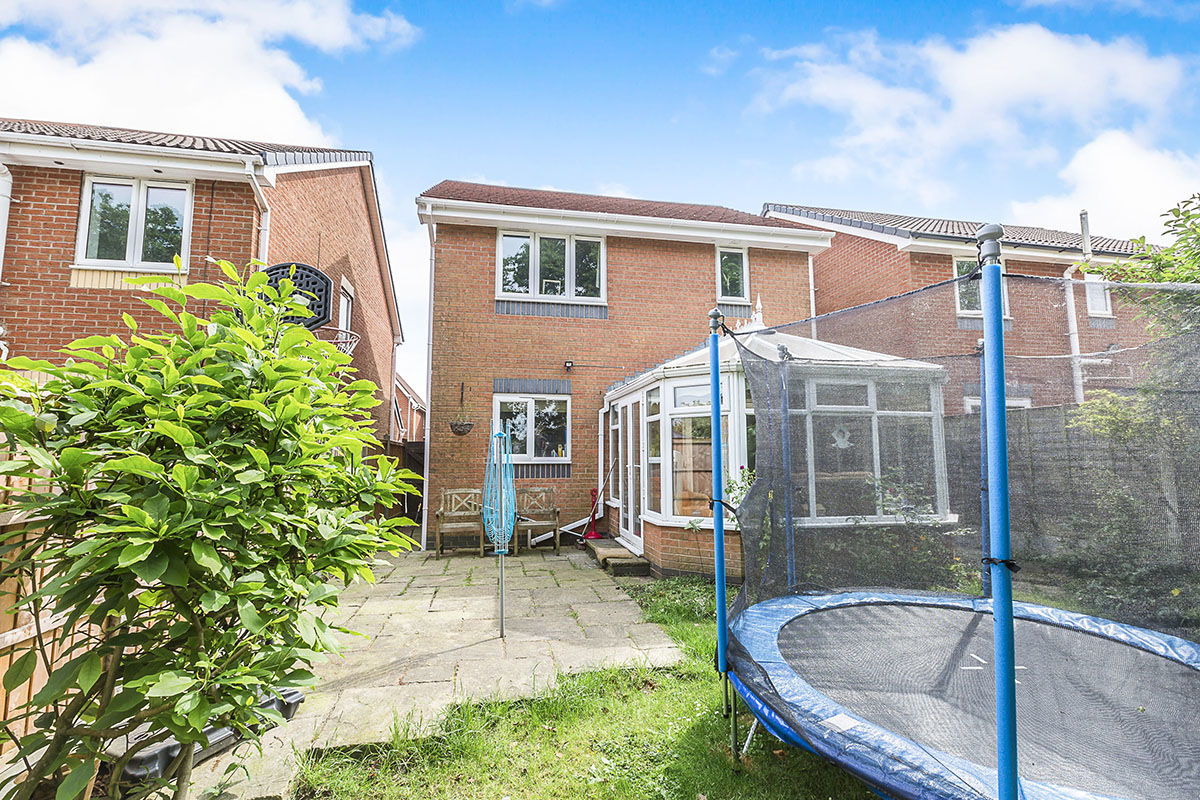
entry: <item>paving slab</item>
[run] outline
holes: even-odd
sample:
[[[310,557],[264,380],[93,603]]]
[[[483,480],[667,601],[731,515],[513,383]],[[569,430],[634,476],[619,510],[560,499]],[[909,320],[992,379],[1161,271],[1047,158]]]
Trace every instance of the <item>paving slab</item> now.
[[[506,561],[505,640],[499,637],[498,565],[495,556],[482,558],[468,550],[435,558],[426,552],[387,558],[377,571],[377,582],[352,584],[345,592],[342,608],[326,612],[325,619],[370,637],[337,634],[345,649],[314,668],[318,681],[293,721],[266,734],[261,755],[246,744],[197,766],[193,781],[193,797],[220,787],[222,800],[287,800],[298,754],[306,750],[387,741],[395,734],[417,736],[432,731],[452,702],[529,696],[553,687],[560,674],[608,667],[667,666],[678,661],[681,654],[659,626],[644,621],[637,605],[588,554],[568,549],[557,557],[548,551],[524,552]],[[223,785],[220,778],[229,764],[241,761],[248,772]]]

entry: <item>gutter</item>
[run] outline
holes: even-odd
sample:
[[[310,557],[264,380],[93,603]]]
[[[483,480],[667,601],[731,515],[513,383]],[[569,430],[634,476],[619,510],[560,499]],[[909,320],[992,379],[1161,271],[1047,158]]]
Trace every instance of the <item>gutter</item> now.
[[[2,286],[4,254],[8,228],[8,222],[13,182],[12,174],[6,165],[0,162],[0,286]],[[7,342],[0,338],[0,357],[6,361],[9,356]],[[4,328],[0,324],[0,337],[6,335]]]
[[[816,294],[814,265],[813,256],[810,252],[807,259],[808,278],[809,290],[809,300],[810,332],[811,338],[815,340],[818,338],[817,331],[816,318],[817,314],[815,306]]]
[[[255,169],[255,163],[248,159],[244,161],[245,171],[253,191],[260,213],[260,223],[258,227],[259,238],[256,259],[266,266],[269,245],[271,210],[261,186],[258,181],[258,175]]]
[[[435,263],[436,223],[432,218],[431,202],[426,201],[426,210],[429,242],[430,246],[428,276],[429,274],[427,331],[426,414],[423,433],[424,449],[424,486],[425,496],[422,504],[421,541],[422,550],[427,550],[428,512],[432,500],[429,496],[429,477],[431,473],[431,457],[430,436],[433,405],[432,380],[434,283]],[[418,215],[420,215],[419,197],[418,202]]]

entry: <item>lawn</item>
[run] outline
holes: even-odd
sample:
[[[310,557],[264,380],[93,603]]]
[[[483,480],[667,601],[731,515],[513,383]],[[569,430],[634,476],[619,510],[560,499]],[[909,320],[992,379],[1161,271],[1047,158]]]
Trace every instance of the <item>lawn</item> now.
[[[464,704],[452,707],[435,735],[411,739],[398,730],[389,744],[313,752],[303,759],[295,791],[296,800],[372,800],[480,798],[535,800],[572,797],[671,800],[767,800],[868,800],[874,797],[859,782],[805,752],[795,750],[760,732],[739,772],[733,768],[728,747],[728,723],[721,713],[721,686],[711,664],[716,640],[712,584],[697,580],[667,579],[625,584],[651,621],[660,623],[686,654],[682,662],[669,669],[606,670],[562,677],[554,689],[532,699]],[[740,728],[745,732],[750,718],[745,717]]]

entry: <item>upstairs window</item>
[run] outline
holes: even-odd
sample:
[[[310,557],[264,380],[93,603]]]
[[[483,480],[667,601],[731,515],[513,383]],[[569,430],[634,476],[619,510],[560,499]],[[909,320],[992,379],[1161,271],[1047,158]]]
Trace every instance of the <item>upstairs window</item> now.
[[[971,316],[978,317],[982,316],[982,280],[971,280],[955,283],[955,290],[958,316]],[[972,274],[976,270],[978,263],[976,259],[968,259],[956,258],[954,262],[955,278]],[[1010,316],[1007,281],[1001,278],[1003,315],[1006,317]]]
[[[745,250],[718,248],[717,253],[717,276],[718,300],[738,302],[749,302],[748,260]]]
[[[605,297],[604,284],[604,244],[602,239],[570,235],[501,232],[499,236],[497,282],[498,296],[578,302],[603,302]]]
[[[353,331],[352,324],[354,298],[352,293],[343,285],[340,294],[338,325],[342,330]]]
[[[186,262],[189,235],[191,198],[188,184],[136,179],[89,177],[85,180],[77,244],[76,264],[85,267],[157,271],[172,271],[174,258],[177,254]]]
[[[1084,273],[1086,304],[1088,315],[1095,317],[1112,317],[1111,294],[1109,289],[1105,284],[1103,276],[1093,273]]]

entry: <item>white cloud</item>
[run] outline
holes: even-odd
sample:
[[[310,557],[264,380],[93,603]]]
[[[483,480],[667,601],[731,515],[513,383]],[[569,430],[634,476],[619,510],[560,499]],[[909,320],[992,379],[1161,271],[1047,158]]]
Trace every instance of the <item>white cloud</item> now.
[[[1119,38],[1104,42],[1086,36],[1057,34],[1039,25],[1025,24],[988,30],[957,43],[934,37],[920,42],[887,42],[871,31],[831,36],[824,46],[805,45],[785,51],[766,51],[767,60],[794,59],[788,71],[765,71],[763,86],[751,107],[765,114],[798,104],[834,112],[843,120],[843,130],[833,138],[833,152],[813,156],[797,165],[796,174],[803,179],[838,180],[867,179],[915,197],[928,206],[947,201],[953,192],[943,167],[972,149],[994,161],[1007,160],[1026,166],[1052,164],[1057,158],[1058,133],[1089,137],[1108,127],[1125,124],[1152,130],[1161,123],[1186,82],[1183,62],[1172,56],[1154,56],[1133,39]]]
[[[717,45],[710,49],[704,62],[700,68],[702,72],[714,76],[719,76],[724,74],[738,57],[739,52],[725,45]]]
[[[19,24],[24,30],[0,38],[0,74],[23,78],[0,82],[0,107],[7,116],[82,122],[293,143],[332,144],[332,137],[302,109],[296,97],[321,90],[320,81],[310,76],[281,45],[292,42],[330,53],[367,46],[404,47],[415,41],[420,31],[392,11],[376,15],[354,12],[347,0],[100,0],[82,3],[70,0],[16,0],[0,7],[0,30]]]
[[[1148,17],[1161,18],[1192,19],[1200,15],[1200,3],[1174,0],[1025,0],[1019,4],[1022,9],[1043,8],[1053,8],[1087,12],[1099,10],[1120,13],[1130,13]]]
[[[618,182],[603,182],[598,185],[597,192],[602,195],[614,197],[628,198],[632,199],[637,197],[626,185]]]
[[[1015,223],[1071,230],[1077,229],[1079,210],[1088,208],[1091,230],[1100,235],[1128,238],[1145,235],[1152,241],[1164,243],[1161,215],[1180,201],[1200,190],[1200,152],[1194,155],[1151,147],[1124,131],[1110,130],[1102,133],[1076,152],[1059,174],[1068,191],[1012,204],[1010,218]]]

